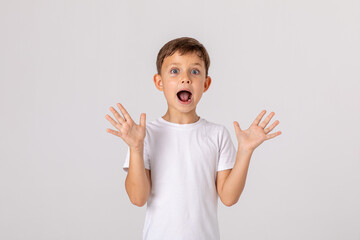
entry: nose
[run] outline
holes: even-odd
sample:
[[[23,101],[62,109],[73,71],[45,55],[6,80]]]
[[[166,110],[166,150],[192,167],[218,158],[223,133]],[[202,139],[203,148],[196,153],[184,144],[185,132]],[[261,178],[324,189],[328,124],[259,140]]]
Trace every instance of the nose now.
[[[180,82],[184,83],[187,82],[185,83],[190,83],[190,80],[186,79],[188,80],[184,80],[184,79]]]
[[[183,76],[181,76],[181,82],[182,84],[186,83],[190,84],[191,83],[190,76],[186,75],[188,74],[183,74]]]

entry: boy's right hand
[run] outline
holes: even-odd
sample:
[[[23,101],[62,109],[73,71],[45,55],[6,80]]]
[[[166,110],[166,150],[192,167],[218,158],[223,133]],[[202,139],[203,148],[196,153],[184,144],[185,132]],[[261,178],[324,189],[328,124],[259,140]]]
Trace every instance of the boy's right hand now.
[[[143,147],[146,130],[146,114],[142,113],[140,117],[140,124],[138,125],[134,122],[128,113],[122,105],[119,102],[117,105],[124,117],[124,118],[112,107],[110,107],[110,110],[118,121],[113,120],[108,114],[105,118],[116,128],[120,131],[116,131],[111,129],[106,129],[106,131],[110,133],[123,139],[127,143],[130,148],[139,149]]]

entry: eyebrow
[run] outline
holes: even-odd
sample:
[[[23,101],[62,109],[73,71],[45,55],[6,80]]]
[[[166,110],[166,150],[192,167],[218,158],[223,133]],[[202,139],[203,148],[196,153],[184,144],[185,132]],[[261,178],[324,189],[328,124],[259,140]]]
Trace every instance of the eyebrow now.
[[[174,65],[180,65],[180,63],[173,63],[169,64],[169,66]],[[195,63],[193,64],[190,65],[196,65],[203,66],[199,63]]]

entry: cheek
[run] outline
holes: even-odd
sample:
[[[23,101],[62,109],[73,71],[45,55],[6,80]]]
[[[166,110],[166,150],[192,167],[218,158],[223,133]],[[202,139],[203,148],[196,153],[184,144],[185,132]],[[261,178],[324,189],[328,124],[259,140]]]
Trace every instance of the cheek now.
[[[176,96],[176,93],[177,89],[175,85],[167,83],[167,84],[164,85],[163,88],[164,95],[167,97],[170,97],[175,94]]]
[[[197,99],[201,98],[202,94],[203,95],[205,87],[204,86],[200,84],[200,85],[196,87],[196,89],[195,94]]]
[[[203,93],[203,91],[197,91],[195,95],[197,99],[201,98],[201,97]]]
[[[165,90],[166,88],[166,91],[170,93],[175,91],[176,93],[177,87],[177,83],[175,82],[168,82],[164,87]]]
[[[195,88],[197,93],[199,94],[200,92],[200,94],[203,93],[204,88],[205,90],[204,83],[197,83]]]

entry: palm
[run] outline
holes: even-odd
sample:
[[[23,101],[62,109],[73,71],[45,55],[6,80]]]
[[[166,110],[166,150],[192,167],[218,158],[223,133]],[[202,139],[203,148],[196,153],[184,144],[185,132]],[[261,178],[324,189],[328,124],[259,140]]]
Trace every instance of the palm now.
[[[127,143],[129,147],[139,147],[143,144],[146,133],[146,114],[141,114],[140,120],[140,124],[136,124],[122,105],[118,103],[119,108],[124,117],[121,116],[114,108],[110,107],[110,109],[114,115],[118,122],[114,120],[108,115],[106,115],[106,119],[119,131],[116,131],[111,129],[107,129],[108,132],[121,138]]]
[[[261,127],[255,126],[251,126],[251,127],[244,131],[239,131],[239,135],[238,138],[239,142],[245,143],[247,143],[249,148],[254,149],[258,146],[265,140],[266,136],[266,135]]]
[[[145,137],[146,132],[145,130],[146,128],[141,126],[139,123],[139,125],[135,123],[135,122],[131,120],[132,121],[128,123],[128,127],[124,127],[127,125],[125,125],[121,131],[121,135],[120,137],[130,146],[134,146],[139,140],[143,140]]]
[[[273,123],[270,127],[266,128],[265,129],[266,126],[274,115],[276,113],[271,113],[260,125],[259,123],[262,118],[266,112],[265,110],[261,112],[248,129],[244,130],[244,131],[240,129],[238,122],[234,121],[234,125],[237,139],[240,147],[252,150],[255,150],[260,144],[266,140],[270,139],[281,134],[281,132],[279,131],[275,133],[271,134],[267,134],[273,130],[276,125],[278,125],[279,121],[278,120]]]

